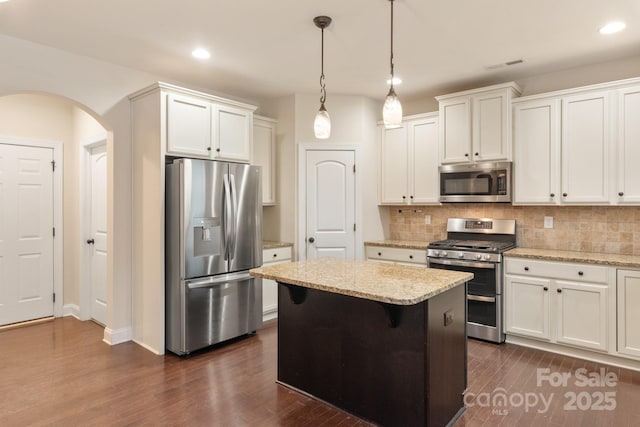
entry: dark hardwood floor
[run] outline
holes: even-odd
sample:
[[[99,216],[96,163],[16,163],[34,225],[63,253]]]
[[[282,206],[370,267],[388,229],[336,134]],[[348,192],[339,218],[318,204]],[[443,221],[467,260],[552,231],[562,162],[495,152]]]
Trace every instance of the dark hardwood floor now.
[[[276,323],[270,322],[254,336],[182,359],[172,355],[156,356],[134,343],[126,343],[111,347],[102,342],[102,328],[91,322],[84,322],[69,317],[42,324],[0,332],[0,426],[195,425],[222,426],[353,426],[369,424],[350,415],[276,384]],[[469,369],[468,408],[455,426],[542,426],[635,426],[640,424],[640,373],[510,345],[496,345],[469,340]],[[579,367],[593,373],[604,367],[604,373],[618,377],[615,386],[593,387],[576,385],[575,373]],[[548,368],[552,379],[563,373],[571,373],[566,386],[551,387],[548,381],[537,387],[538,368]],[[602,407],[616,406],[612,411],[590,409],[601,400],[602,392]],[[500,386],[508,402],[504,407],[499,405]],[[571,405],[571,392],[576,394],[575,410],[564,408]],[[527,400],[531,403],[527,409],[521,402]],[[538,400],[534,406],[534,393]]]

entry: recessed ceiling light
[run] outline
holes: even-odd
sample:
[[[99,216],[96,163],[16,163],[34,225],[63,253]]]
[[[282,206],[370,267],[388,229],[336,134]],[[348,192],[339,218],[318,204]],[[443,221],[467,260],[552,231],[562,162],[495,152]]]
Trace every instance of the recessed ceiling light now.
[[[211,56],[210,52],[203,48],[198,48],[192,51],[192,56],[199,59],[207,59],[211,57]]]
[[[10,1],[8,0],[0,0],[0,3]]]
[[[396,85],[401,84],[403,80],[398,77],[394,77],[393,80],[393,84]],[[391,84],[391,79],[387,79],[386,83],[389,84]]]
[[[600,28],[599,32],[602,34],[612,34],[621,31],[626,28],[626,24],[622,22],[611,22]]]

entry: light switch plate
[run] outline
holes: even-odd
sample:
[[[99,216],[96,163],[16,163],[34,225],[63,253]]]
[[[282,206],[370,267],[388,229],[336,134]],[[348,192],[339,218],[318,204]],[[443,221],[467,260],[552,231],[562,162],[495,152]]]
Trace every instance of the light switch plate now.
[[[424,218],[424,223],[428,225],[429,224],[431,224],[431,216],[429,215],[425,215]]]
[[[554,226],[554,217],[550,216],[545,216],[544,219],[544,228],[548,229],[552,229]]]

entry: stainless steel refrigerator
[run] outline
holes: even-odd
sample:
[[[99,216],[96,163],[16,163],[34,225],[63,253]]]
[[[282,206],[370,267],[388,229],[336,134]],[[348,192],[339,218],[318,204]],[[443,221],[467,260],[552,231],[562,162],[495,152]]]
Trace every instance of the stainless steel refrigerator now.
[[[166,226],[165,262],[166,292],[166,346],[169,351],[181,355],[233,338],[256,331],[262,324],[262,279],[250,277],[248,270],[262,265],[262,227],[261,172],[259,167],[242,164],[193,159],[177,159],[166,166],[165,222]]]

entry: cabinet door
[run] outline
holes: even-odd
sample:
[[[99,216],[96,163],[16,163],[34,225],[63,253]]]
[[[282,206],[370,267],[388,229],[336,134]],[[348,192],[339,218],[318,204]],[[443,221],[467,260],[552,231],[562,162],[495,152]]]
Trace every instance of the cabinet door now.
[[[550,341],[550,280],[536,278],[505,275],[505,285],[506,301],[505,305],[506,325],[506,332]]]
[[[560,116],[559,99],[548,100],[538,100],[516,104],[513,109],[514,123],[514,204],[556,204],[560,199],[559,189],[560,155]]]
[[[590,349],[607,351],[607,293],[608,289],[606,285],[580,283],[557,280],[555,294],[557,319],[556,342],[563,343]]]
[[[212,122],[214,139],[213,140],[215,149],[214,158],[234,161],[249,162],[251,154],[251,147],[252,119],[253,113],[243,109],[221,105],[214,105],[213,110],[214,117]]]
[[[411,151],[408,157],[409,161],[409,188],[410,202],[416,204],[430,204],[439,203],[439,199],[438,148],[438,118],[434,117],[429,119],[422,119],[406,123],[408,127],[409,146]]]
[[[440,159],[442,164],[451,163],[469,162],[472,160],[471,153],[471,138],[470,105],[469,97],[464,97],[441,101],[439,105],[440,121],[439,139],[440,143]]]
[[[399,128],[389,129],[379,128],[380,135],[379,154],[380,155],[379,200],[379,204],[403,204],[408,202],[408,175],[407,164],[408,148],[407,127],[404,125]]]
[[[620,203],[632,203],[636,204],[640,203],[640,161],[640,87],[635,87],[618,91],[618,157],[617,186],[613,198]]]
[[[211,127],[211,105],[209,102],[185,96],[172,94],[167,94],[167,154],[185,156],[209,157],[211,152],[211,144],[212,140]]]
[[[589,94],[584,94],[563,98],[562,105],[562,199],[564,203],[605,203],[609,201],[608,189],[609,185],[609,92],[597,92]]]
[[[276,169],[276,122],[269,120],[254,118],[253,123],[253,164],[257,165],[262,167],[262,197],[263,205],[275,205],[276,201],[276,179],[275,175]]]
[[[617,348],[618,352],[631,356],[640,357],[640,271],[618,270],[617,275],[617,318],[618,334]]]
[[[510,160],[510,149],[509,144],[510,138],[508,100],[506,91],[500,90],[472,96],[472,114],[473,120],[472,135],[472,157],[473,161],[505,160]]]

